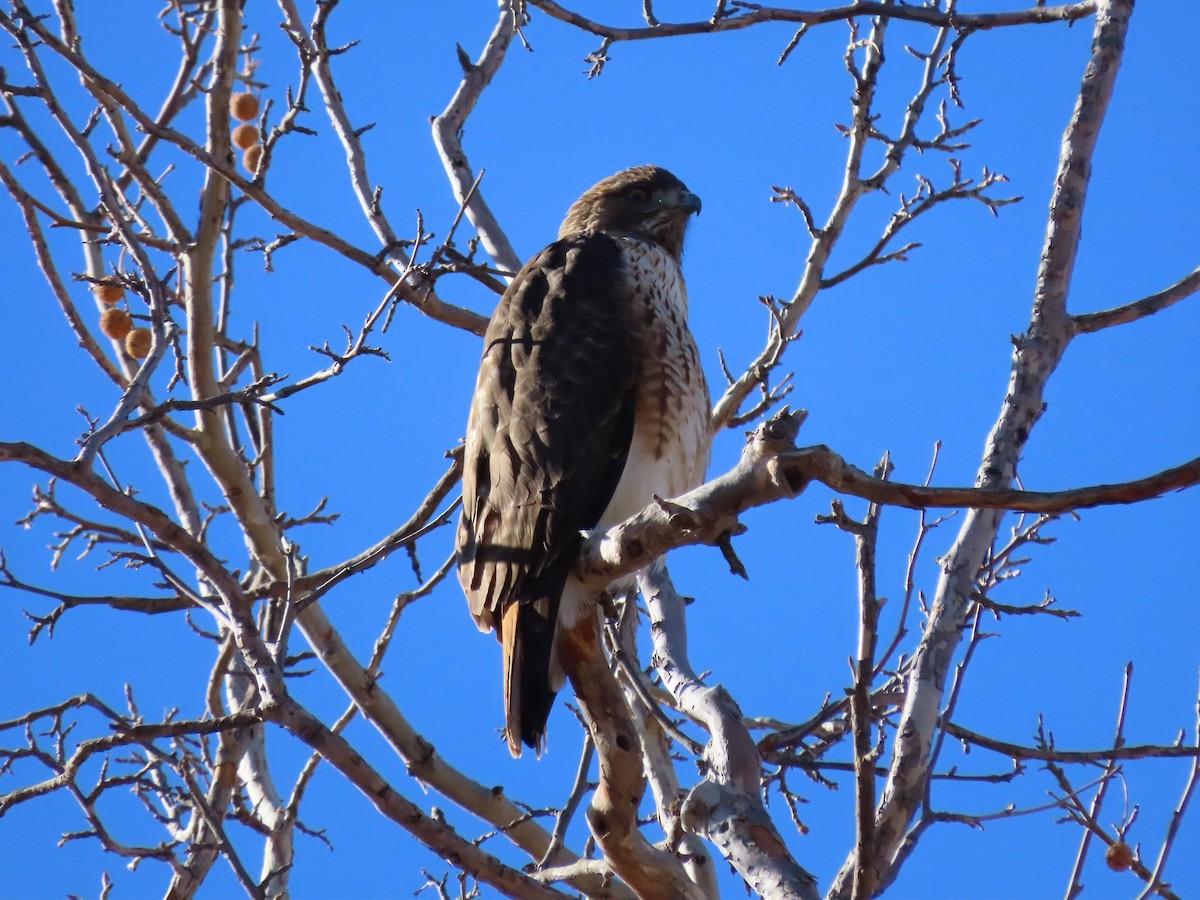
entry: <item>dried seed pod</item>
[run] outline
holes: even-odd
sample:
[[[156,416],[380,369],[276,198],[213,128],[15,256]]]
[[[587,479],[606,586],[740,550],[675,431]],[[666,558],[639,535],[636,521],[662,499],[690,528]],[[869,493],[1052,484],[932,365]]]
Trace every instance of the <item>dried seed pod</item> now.
[[[249,123],[243,123],[232,130],[232,142],[237,149],[247,150],[259,143],[260,133],[256,125]]]
[[[234,118],[243,121],[252,120],[258,116],[260,107],[258,99],[254,94],[247,92],[241,92],[231,95],[230,110]]]
[[[125,291],[122,285],[113,279],[108,279],[92,284],[92,290],[94,295],[100,302],[110,305],[118,303],[124,296]]]
[[[242,159],[243,166],[252,175],[256,173],[257,167],[263,152],[262,144],[256,144],[245,150]]]
[[[148,329],[139,327],[131,330],[125,337],[125,347],[128,354],[136,359],[144,359],[149,355],[153,341],[152,334]]]
[[[1129,869],[1133,861],[1133,854],[1131,849],[1127,844],[1122,841],[1111,845],[1106,852],[1105,858],[1108,865],[1114,871],[1125,871]]]
[[[115,307],[104,310],[100,319],[100,329],[108,337],[115,340],[122,340],[129,334],[133,326],[131,317],[125,310]]]

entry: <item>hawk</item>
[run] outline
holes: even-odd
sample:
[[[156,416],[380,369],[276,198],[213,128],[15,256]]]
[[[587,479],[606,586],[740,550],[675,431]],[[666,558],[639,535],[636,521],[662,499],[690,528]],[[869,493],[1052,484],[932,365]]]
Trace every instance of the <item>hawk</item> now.
[[[696,345],[687,325],[688,300],[680,262],[689,216],[700,211],[700,199],[666,169],[643,165],[617,173],[590,188],[570,208],[555,241],[531,259],[512,280],[490,321],[467,428],[463,476],[463,503],[456,543],[458,574],[477,625],[483,631],[495,630],[502,645],[506,737],[513,756],[520,756],[522,743],[541,753],[551,705],[565,678],[556,647],[558,628],[572,625],[587,598],[572,571],[585,531],[617,524],[647,506],[655,496],[674,497],[702,483],[710,453],[709,396]]]

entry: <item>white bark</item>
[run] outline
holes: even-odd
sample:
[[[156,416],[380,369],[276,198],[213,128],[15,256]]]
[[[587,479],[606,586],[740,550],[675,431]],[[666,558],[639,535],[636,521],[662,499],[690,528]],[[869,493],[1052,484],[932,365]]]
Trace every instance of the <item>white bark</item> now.
[[[1009,385],[998,418],[987,441],[976,483],[981,488],[1006,487],[1014,477],[1016,463],[1043,409],[1045,387],[1062,356],[1071,335],[1066,303],[1081,233],[1081,224],[1094,149],[1119,68],[1132,0],[1106,0],[1097,9],[1092,54],[1084,74],[1077,104],[1064,135],[1029,329],[1017,341]],[[949,672],[958,648],[977,573],[996,537],[1003,514],[1000,510],[975,509],[968,512],[953,547],[946,557],[933,600],[930,618],[911,665],[904,707],[896,732],[893,759],[877,813],[875,859],[865,862],[874,868],[876,883],[887,886],[891,870],[924,796],[930,775],[930,751]],[[829,892],[831,896],[848,896],[857,860],[852,853]]]
[[[814,878],[794,861],[766,811],[761,800],[761,763],[757,748],[742,722],[742,713],[724,687],[706,685],[694,671],[688,658],[684,603],[672,583],[661,558],[639,575],[639,584],[649,608],[654,651],[652,660],[666,688],[673,694],[677,706],[707,729],[711,737],[704,750],[705,778],[689,792],[679,817],[685,829],[712,842],[752,889],[764,897],[816,899],[819,895]]]

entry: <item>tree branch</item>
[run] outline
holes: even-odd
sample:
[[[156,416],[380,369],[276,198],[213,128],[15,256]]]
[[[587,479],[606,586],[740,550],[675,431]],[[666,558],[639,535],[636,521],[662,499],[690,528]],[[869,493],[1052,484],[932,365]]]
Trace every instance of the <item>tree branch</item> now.
[[[965,30],[981,30],[1008,26],[1073,21],[1092,15],[1098,6],[1094,0],[1050,6],[1039,5],[1023,10],[989,13],[964,14],[953,7],[948,11],[938,6],[921,6],[862,0],[822,10],[810,11],[762,6],[752,3],[737,3],[738,12],[705,20],[674,24],[655,23],[649,27],[621,27],[600,23],[568,9],[553,0],[528,0],[529,5],[541,10],[551,17],[611,41],[643,40],[694,34],[711,34],[742,29],[769,22],[785,22],[809,27],[864,16],[877,16]]]
[[[463,79],[445,110],[432,121],[433,139],[458,203],[465,206],[466,214],[479,235],[485,249],[498,267],[514,274],[521,268],[522,263],[476,185],[477,178],[471,167],[461,143],[461,132],[476,103],[502,64],[518,25],[516,7],[501,4],[499,19],[480,56],[474,63],[467,63],[463,51],[459,48],[464,70]]]
[[[1200,266],[1171,286],[1161,291],[1125,305],[1097,312],[1073,315],[1070,320],[1073,334],[1083,334],[1092,333],[1103,329],[1136,321],[1170,307],[1176,303],[1193,295],[1200,290]]]
[[[1083,76],[1076,108],[1066,129],[1050,208],[1045,247],[1041,257],[1029,330],[1017,342],[1010,381],[998,419],[988,439],[976,483],[982,488],[1001,489],[1013,479],[1017,461],[1044,407],[1044,390],[1070,338],[1065,302],[1077,253],[1093,153],[1119,68],[1132,4],[1126,0],[1112,0],[1098,5],[1091,58]],[[1002,515],[995,509],[974,509],[967,513],[957,539],[944,561],[929,621],[908,675],[904,708],[897,726],[893,760],[876,817],[880,865],[885,867],[900,851],[913,816],[926,794],[932,743],[949,668],[961,641],[961,630],[974,593],[973,581],[996,537]],[[852,858],[842,868],[830,893],[837,898],[847,896],[853,876]],[[1189,479],[1200,473],[1200,460],[1194,460]]]

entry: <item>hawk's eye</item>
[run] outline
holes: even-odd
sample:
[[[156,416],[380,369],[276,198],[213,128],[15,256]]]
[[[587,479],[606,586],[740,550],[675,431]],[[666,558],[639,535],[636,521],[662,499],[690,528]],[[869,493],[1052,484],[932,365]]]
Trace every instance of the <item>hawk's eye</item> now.
[[[626,196],[629,201],[637,203],[643,203],[647,201],[648,197],[646,190],[639,188],[632,188],[627,192]]]

